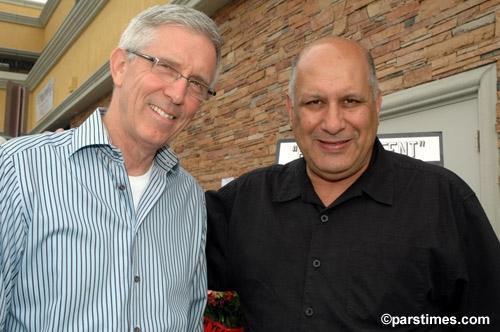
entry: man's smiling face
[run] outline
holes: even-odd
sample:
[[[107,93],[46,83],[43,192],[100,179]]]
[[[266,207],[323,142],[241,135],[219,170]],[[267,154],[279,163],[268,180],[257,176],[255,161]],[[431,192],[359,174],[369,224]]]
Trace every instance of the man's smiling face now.
[[[177,136],[188,124],[202,103],[187,92],[187,80],[182,78],[172,83],[167,83],[151,71],[152,62],[140,57],[136,57],[128,61],[124,60],[122,70],[114,79],[115,85],[119,92],[120,126],[129,144],[136,144],[140,147],[156,150],[167,144]],[[159,27],[156,32],[155,38],[150,45],[139,51],[145,54],[158,58],[174,67],[185,76],[210,84],[216,69],[216,57],[214,45],[206,36],[183,27],[165,25]],[[125,60],[129,52],[123,50],[121,55]]]
[[[330,181],[336,181],[358,176],[365,170],[369,162],[378,127],[378,118],[381,102],[380,94],[375,101],[368,77],[368,64],[365,52],[353,42],[342,40],[329,40],[315,44],[302,55],[297,65],[297,77],[294,103],[287,97],[287,106],[294,135],[307,163],[309,177],[315,177]]]

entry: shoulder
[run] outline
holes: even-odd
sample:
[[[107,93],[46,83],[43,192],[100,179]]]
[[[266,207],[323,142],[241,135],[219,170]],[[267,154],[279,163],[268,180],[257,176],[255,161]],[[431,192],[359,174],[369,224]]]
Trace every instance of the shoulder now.
[[[294,175],[299,172],[303,159],[298,159],[284,165],[278,164],[260,168],[250,171],[242,175],[222,188],[220,189],[235,187],[265,187],[270,186],[275,187],[287,182],[287,178]]]
[[[190,189],[195,191],[198,195],[203,196],[203,191],[201,187],[194,177],[186,170],[179,164],[177,164],[173,169],[173,170],[178,177],[179,181],[183,184],[182,185]]]
[[[6,160],[17,155],[24,155],[32,151],[40,151],[46,149],[46,150],[62,148],[66,146],[71,142],[73,133],[72,129],[57,133],[46,133],[34,135],[29,135],[11,139],[5,143],[0,148],[0,155],[3,160]]]
[[[299,159],[284,165],[277,164],[253,170],[245,173],[216,191],[212,190],[206,192],[207,202],[215,200],[221,200],[227,202],[232,202],[237,200],[246,204],[257,204],[262,201],[273,200],[279,198],[282,193],[286,193],[287,196],[295,196],[300,193],[301,175],[305,174],[305,163],[303,159]]]
[[[411,187],[422,190],[428,190],[451,191],[457,194],[464,199],[469,197],[475,195],[473,191],[468,184],[455,173],[447,168],[425,162],[392,152],[386,150],[386,154],[394,166],[396,184],[399,184],[399,188],[405,186],[411,189]]]

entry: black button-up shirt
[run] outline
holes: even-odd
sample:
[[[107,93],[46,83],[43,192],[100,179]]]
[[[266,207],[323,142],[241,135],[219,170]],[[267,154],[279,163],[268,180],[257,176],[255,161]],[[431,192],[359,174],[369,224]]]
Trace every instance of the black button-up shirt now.
[[[285,165],[275,165],[247,173],[217,191],[207,191],[208,229],[207,257],[209,289],[217,290],[236,290],[240,295],[245,318],[245,332],[344,331],[378,331],[387,329],[394,331],[500,331],[500,245],[473,191],[460,179],[448,170],[384,150],[377,139],[369,166],[365,173],[332,204],[326,208],[315,192],[306,172],[305,160],[300,159]],[[430,324],[433,316],[439,317],[454,316],[489,316],[490,325],[470,325]],[[384,314],[400,317],[419,316],[421,323],[397,326],[384,325],[381,320]]]

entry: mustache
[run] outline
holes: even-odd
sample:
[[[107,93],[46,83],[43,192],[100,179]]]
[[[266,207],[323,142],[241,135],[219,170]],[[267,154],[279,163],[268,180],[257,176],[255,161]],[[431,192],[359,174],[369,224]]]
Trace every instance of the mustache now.
[[[316,133],[318,134],[313,133],[311,136],[312,139],[320,141],[336,143],[341,142],[357,139],[359,135],[357,134],[351,134],[347,135],[345,134],[331,135],[323,133]]]

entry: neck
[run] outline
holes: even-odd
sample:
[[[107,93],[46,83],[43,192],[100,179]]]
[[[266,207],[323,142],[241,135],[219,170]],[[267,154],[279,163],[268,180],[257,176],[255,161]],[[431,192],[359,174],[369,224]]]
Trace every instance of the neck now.
[[[154,159],[154,155],[148,155],[142,157],[138,156],[139,151],[129,153],[129,151],[125,152],[122,148],[119,149],[122,151],[124,158],[125,166],[128,175],[133,176],[139,176],[145,174],[151,167]]]
[[[326,207],[330,205],[344,193],[364,172],[367,169],[368,165],[367,163],[366,165],[352,175],[338,179],[333,179],[321,176],[313,171],[310,167],[306,167],[307,174],[310,179],[314,189],[316,193],[324,205]]]
[[[103,118],[103,122],[109,134],[112,144],[122,152],[124,159],[125,167],[129,176],[139,176],[145,174],[151,167],[157,150],[144,148],[138,144],[138,142],[131,137],[125,134],[125,130],[120,125],[120,119],[116,117],[116,112],[110,107],[108,111]]]

